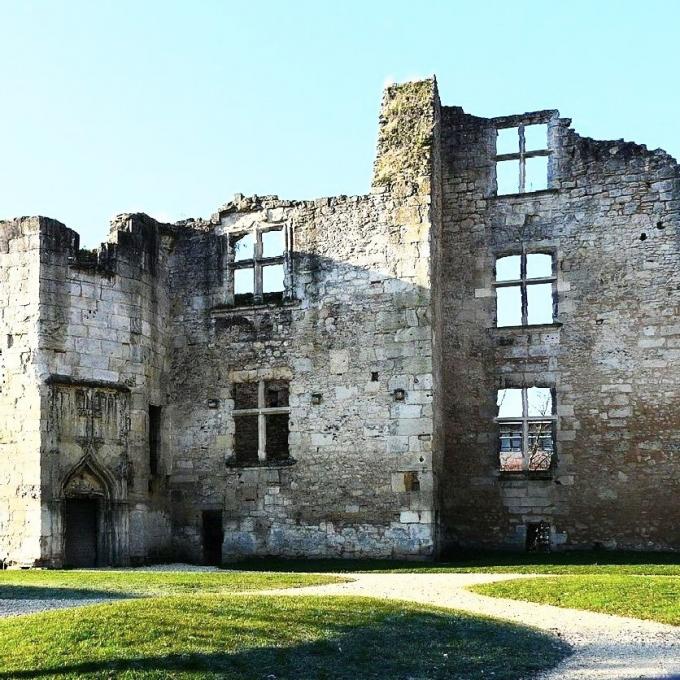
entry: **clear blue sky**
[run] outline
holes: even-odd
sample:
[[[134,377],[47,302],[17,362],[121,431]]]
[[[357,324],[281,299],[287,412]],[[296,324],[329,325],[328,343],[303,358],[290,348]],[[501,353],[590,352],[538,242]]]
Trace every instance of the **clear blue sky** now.
[[[236,192],[303,198],[368,191],[381,92],[384,82],[437,74],[443,103],[487,116],[558,107],[581,134],[601,138],[627,138],[680,156],[680,2],[674,0],[506,1],[303,1],[277,2],[198,0],[0,0],[0,218],[37,213],[55,217],[81,232],[84,244],[93,245],[104,238],[112,214],[139,209],[164,219],[209,215]]]

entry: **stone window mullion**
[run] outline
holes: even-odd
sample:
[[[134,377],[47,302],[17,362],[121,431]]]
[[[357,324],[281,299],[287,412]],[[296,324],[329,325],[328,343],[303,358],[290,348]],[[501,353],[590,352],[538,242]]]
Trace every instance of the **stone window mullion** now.
[[[526,145],[524,124],[520,124],[518,128],[519,142],[519,193],[524,193],[526,184]]]
[[[523,327],[528,325],[528,305],[527,282],[527,257],[524,248],[520,260],[520,279],[521,301],[521,318]]]
[[[261,300],[263,295],[262,272],[262,266],[261,262],[263,249],[262,246],[262,231],[257,228],[254,232],[255,237],[254,248],[254,294],[255,300]]]
[[[265,404],[265,384],[263,379],[258,382],[258,458],[261,462],[266,460],[266,417],[263,411]]]
[[[523,470],[529,470],[529,433],[528,410],[528,394],[526,388],[522,388],[522,449],[523,465],[522,463]]]

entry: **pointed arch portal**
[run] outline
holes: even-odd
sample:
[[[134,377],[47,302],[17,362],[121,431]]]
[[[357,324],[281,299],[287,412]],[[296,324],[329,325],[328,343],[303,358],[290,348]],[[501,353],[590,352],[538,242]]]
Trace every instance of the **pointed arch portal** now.
[[[61,486],[64,565],[72,567],[90,567],[114,564],[116,560],[115,549],[115,532],[112,501],[115,493],[115,481],[112,475],[89,453],[66,475]]]

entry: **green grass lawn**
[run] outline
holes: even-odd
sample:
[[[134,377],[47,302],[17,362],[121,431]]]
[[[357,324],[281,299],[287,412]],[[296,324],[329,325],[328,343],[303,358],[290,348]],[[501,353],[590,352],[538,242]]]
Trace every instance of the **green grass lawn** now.
[[[595,551],[575,551],[555,553],[485,552],[461,552],[453,561],[422,562],[378,560],[313,560],[255,559],[237,563],[238,569],[253,570],[272,570],[280,572],[366,572],[370,571],[388,573],[400,572],[415,573],[463,573],[467,572],[490,573],[586,574],[619,574],[680,575],[680,553],[619,552],[599,550]]]
[[[246,572],[238,571],[190,572],[83,570],[31,570],[21,571],[8,570],[0,572],[0,598],[40,599],[59,598],[100,598],[107,595],[132,597],[200,593],[224,594],[233,592],[327,584],[344,579],[326,575],[291,573]]]
[[[120,600],[111,603],[0,620],[0,678],[211,678],[267,680],[349,680],[427,678],[432,680],[477,678],[514,679],[554,665],[568,653],[568,648],[556,639],[532,629],[435,608],[363,598],[335,597],[297,597],[249,595],[180,595]]]
[[[680,626],[680,578],[664,576],[645,576],[626,574],[589,574],[582,574],[534,579],[514,580],[476,586],[470,589],[485,595],[514,599],[652,620]]]

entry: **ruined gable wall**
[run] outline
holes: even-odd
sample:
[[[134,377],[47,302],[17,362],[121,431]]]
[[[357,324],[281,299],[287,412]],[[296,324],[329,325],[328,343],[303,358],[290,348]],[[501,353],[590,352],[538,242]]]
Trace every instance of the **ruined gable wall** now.
[[[61,498],[68,473],[90,452],[111,476],[112,505],[108,522],[114,560],[119,564],[167,555],[169,536],[165,496],[156,489],[149,493],[148,404],[162,404],[165,398],[162,381],[166,358],[167,299],[166,262],[173,243],[172,234],[147,216],[122,216],[114,226],[111,240],[96,254],[79,251],[77,233],[52,220],[42,220],[40,371],[44,425],[42,456],[42,477],[46,509],[43,533],[44,559],[58,565],[63,556]]]
[[[444,220],[441,287],[445,301],[443,397],[446,423],[445,479],[442,484],[443,524],[449,544],[523,545],[525,523],[543,519],[551,523],[553,544],[589,547],[598,543],[613,547],[680,548],[677,496],[680,479],[680,373],[678,369],[680,330],[678,325],[680,186],[677,166],[666,154],[625,142],[600,142],[579,137],[565,120],[553,116],[549,127],[553,151],[549,192],[495,198],[495,132],[492,121],[467,115],[457,108],[443,109]],[[557,466],[551,479],[499,479],[495,398],[498,387],[538,384],[556,386],[558,415]],[[510,331],[495,328],[494,256],[518,250],[522,243],[556,249],[559,326]]]
[[[323,199],[313,202],[289,202],[268,198],[240,199],[221,213],[213,228],[184,234],[178,243],[171,273],[174,346],[169,424],[174,453],[170,482],[176,547],[189,558],[200,554],[200,516],[203,509],[223,509],[225,517],[225,558],[254,554],[325,556],[427,556],[433,551],[432,378],[429,241],[430,235],[430,163],[417,158],[432,142],[422,137],[402,165],[403,154],[391,154],[389,163],[377,163],[374,195]],[[226,235],[252,224],[284,224],[293,232],[292,282],[295,300],[256,309],[229,306]],[[234,435],[232,388],[234,381],[276,377],[290,379],[290,451],[296,462],[289,466],[238,467],[224,463],[233,457]],[[402,100],[398,89],[388,93],[383,123],[393,123],[394,111],[424,110],[432,125],[433,82],[422,91],[413,86]],[[419,489],[408,491],[404,483],[406,472],[418,474]],[[381,134],[380,154],[394,148]],[[395,402],[394,389],[405,389],[405,401]],[[321,403],[312,404],[312,395],[320,395]]]
[[[37,218],[19,218],[0,222],[0,561],[12,565],[30,565],[40,558],[40,401],[35,367],[38,327],[38,289],[40,258],[39,222]]]

